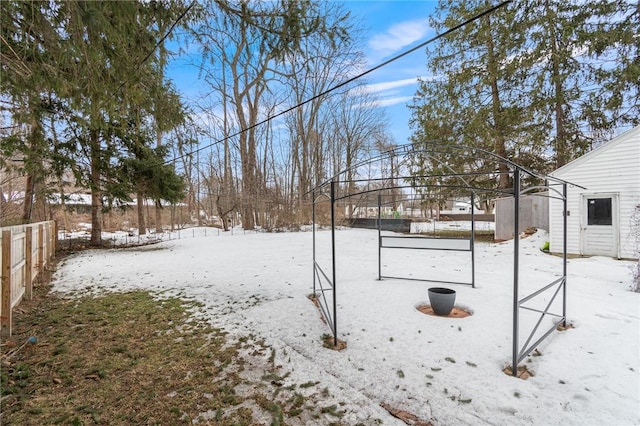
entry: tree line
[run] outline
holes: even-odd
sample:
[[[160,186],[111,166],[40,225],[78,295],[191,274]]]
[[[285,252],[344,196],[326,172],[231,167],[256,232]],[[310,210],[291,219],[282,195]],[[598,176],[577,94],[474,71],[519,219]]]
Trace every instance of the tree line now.
[[[102,213],[137,199],[139,232],[146,230],[142,204],[146,198],[156,202],[155,228],[161,230],[161,203],[186,201],[196,216],[207,196],[215,198],[218,213],[223,217],[238,211],[246,228],[263,225],[278,212],[292,219],[300,205],[301,195],[334,167],[342,167],[344,150],[325,130],[344,118],[334,114],[341,100],[320,97],[278,123],[255,126],[282,105],[292,105],[318,93],[348,74],[363,57],[353,48],[350,16],[336,4],[309,1],[243,2],[212,1],[188,4],[178,1],[127,2],[58,0],[48,2],[2,1],[2,78],[0,84],[3,105],[2,170],[16,170],[25,177],[22,221],[30,221],[52,192],[64,194],[70,184],[91,191],[92,244],[100,244]],[[198,67],[209,96],[198,102],[186,103],[165,71],[174,53],[166,45],[179,49],[196,48],[199,54],[192,65]],[[372,137],[372,128],[380,129],[372,108],[360,108],[367,98],[354,83],[338,96],[353,106],[345,115],[369,116],[367,122],[359,122],[359,140],[350,139],[350,158],[355,158]],[[287,141],[273,131],[276,125],[288,129]],[[211,149],[199,151],[206,144],[214,145]],[[3,192],[1,203],[9,202]],[[331,157],[332,165],[324,167]]]
[[[521,0],[512,2],[440,40],[427,51],[428,78],[422,78],[412,106],[412,141],[418,145],[428,141],[481,148],[538,172],[549,173],[606,141],[617,130],[640,125],[640,1],[598,0],[588,2],[557,0]],[[474,157],[451,155],[446,164],[458,171],[483,171],[487,173],[470,178],[476,186],[491,188],[508,188],[512,185],[506,164]],[[429,22],[438,33],[487,9],[491,5],[485,0],[452,1],[441,0]],[[449,173],[440,163],[424,158],[418,173]]]
[[[160,231],[162,202],[187,202],[194,215],[199,217],[204,202],[214,198],[217,211],[226,227],[228,216],[237,213],[245,228],[272,225],[278,220],[297,221],[305,193],[312,185],[353,159],[383,133],[384,121],[375,109],[366,107],[370,95],[362,90],[361,83],[350,85],[334,98],[319,97],[278,122],[256,125],[282,106],[293,105],[318,94],[362,64],[362,52],[357,52],[351,17],[337,4],[310,1],[230,2],[219,0],[188,4],[177,1],[125,2],[61,0],[48,2],[2,1],[0,62],[3,76],[0,82],[3,116],[1,164],[3,171],[17,171],[25,177],[22,222],[30,221],[51,193],[64,194],[70,184],[91,191],[92,245],[101,242],[102,214],[137,199],[139,232],[145,232],[144,199],[152,199],[156,204],[155,228]],[[208,96],[188,104],[167,76],[167,67],[176,52],[166,46],[179,50],[197,49],[192,66],[198,66]],[[3,192],[1,202],[4,207],[9,202]],[[353,133],[346,137],[340,129]]]
[[[186,113],[176,89],[163,75],[167,57],[161,41],[166,30],[186,9],[159,2],[125,2],[61,1],[39,2],[7,1],[0,4],[1,54],[2,77],[0,81],[3,115],[9,118],[3,129],[1,160],[3,169],[16,169],[26,177],[22,221],[30,221],[38,204],[45,206],[49,192],[63,193],[68,182],[91,192],[92,244],[99,244],[101,239],[102,212],[130,199],[131,195],[176,201],[181,198],[183,183],[172,166],[161,164],[169,148],[162,144],[162,134],[186,122]],[[8,203],[3,193],[2,204]]]
[[[376,99],[361,79],[323,96],[326,90],[348,79],[365,66],[360,28],[341,3],[318,1],[233,2],[221,0],[187,3],[179,1],[122,2],[65,0],[34,2],[6,0],[0,3],[0,106],[2,113],[0,164],[3,179],[12,179],[11,170],[25,177],[21,221],[31,221],[52,193],[64,195],[71,185],[91,192],[92,243],[100,244],[102,214],[137,199],[139,232],[146,230],[143,201],[150,198],[156,204],[155,227],[162,230],[162,203],[184,203],[198,221],[204,209],[221,218],[224,227],[234,217],[247,229],[283,226],[308,222],[310,189],[339,172],[349,168],[374,151],[388,150],[393,144],[382,109],[374,107]],[[511,3],[429,46],[425,74],[412,104],[413,144],[431,141],[480,147],[540,172],[548,172],[592,148],[614,129],[638,124],[639,94],[638,25],[640,2],[598,0],[590,3],[552,0],[524,0]],[[489,1],[441,1],[429,23],[439,33],[490,7]],[[168,76],[168,67],[178,55],[198,68],[202,97],[187,101]],[[447,159],[456,170],[489,170],[482,185],[508,187],[509,176],[489,162],[464,163],[462,157]],[[443,166],[424,159],[417,173]],[[290,107],[292,112],[267,122],[267,118]],[[0,190],[0,216],[9,201]]]

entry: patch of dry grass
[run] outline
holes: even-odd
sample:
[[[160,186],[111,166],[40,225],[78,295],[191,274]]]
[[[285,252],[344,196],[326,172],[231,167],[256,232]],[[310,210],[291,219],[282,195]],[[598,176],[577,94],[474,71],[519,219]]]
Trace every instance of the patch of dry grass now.
[[[327,400],[326,392],[313,385],[292,383],[273,361],[275,352],[251,336],[232,341],[223,332],[196,318],[192,312],[198,305],[176,298],[159,299],[146,292],[114,293],[65,299],[41,291],[33,301],[23,302],[21,310],[15,317],[16,331],[11,339],[2,342],[1,399],[1,425],[37,425],[50,424],[149,425],[206,424],[224,425],[339,424],[343,411],[323,409],[322,402]],[[20,347],[32,335],[38,342]]]

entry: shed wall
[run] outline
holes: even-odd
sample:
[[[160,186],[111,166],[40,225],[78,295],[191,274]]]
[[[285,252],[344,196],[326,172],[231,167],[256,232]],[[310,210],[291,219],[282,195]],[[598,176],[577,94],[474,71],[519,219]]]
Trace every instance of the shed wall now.
[[[549,230],[549,200],[546,193],[538,195],[526,195],[520,197],[519,227],[520,233],[529,227],[534,227],[546,230]],[[502,241],[514,238],[514,197],[505,198],[497,199],[495,207],[496,211],[495,220],[495,237],[496,241]]]
[[[587,188],[585,189],[569,186],[567,190],[568,227],[567,252],[571,254],[581,254],[581,228],[584,207],[581,202],[583,194],[594,195],[601,193],[619,193],[619,210],[617,214],[619,226],[619,241],[618,258],[638,258],[638,239],[640,238],[639,219],[636,209],[640,204],[640,126],[624,134],[562,168],[551,174],[556,177]],[[550,199],[550,249],[553,253],[562,251],[563,238],[562,231],[562,201],[554,199]],[[555,186],[557,190],[562,190],[561,186]]]

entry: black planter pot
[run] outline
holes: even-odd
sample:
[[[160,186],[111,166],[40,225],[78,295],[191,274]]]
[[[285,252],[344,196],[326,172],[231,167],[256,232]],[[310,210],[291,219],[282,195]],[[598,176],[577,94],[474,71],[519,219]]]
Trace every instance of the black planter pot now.
[[[444,316],[449,315],[453,307],[455,302],[456,294],[455,290],[450,289],[446,288],[435,287],[428,289],[428,294],[430,302],[431,307],[435,314]]]

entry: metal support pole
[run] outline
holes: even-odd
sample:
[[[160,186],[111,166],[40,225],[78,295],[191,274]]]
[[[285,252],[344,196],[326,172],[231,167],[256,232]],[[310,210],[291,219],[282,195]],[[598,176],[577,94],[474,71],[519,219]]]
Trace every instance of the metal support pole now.
[[[475,221],[474,194],[472,191],[471,196],[471,237],[470,241],[471,247],[471,274],[472,272],[471,282],[472,288],[475,288]]]
[[[377,197],[378,205],[378,216],[377,220],[378,230],[378,280],[381,280],[381,249],[382,245],[381,226],[381,195],[379,192]]]
[[[316,228],[316,212],[315,208],[316,196],[315,189],[312,193],[312,246],[313,266],[312,270],[313,274],[313,294],[316,295]]]
[[[512,370],[512,375],[517,378],[517,373],[519,346],[519,280],[519,220],[520,198],[520,169],[516,167],[514,171],[513,184],[514,206],[514,256],[513,261],[514,265],[513,280],[513,321]]]
[[[337,305],[336,300],[337,296],[336,281],[336,267],[335,244],[335,186],[336,182],[332,180],[331,183],[330,197],[331,201],[331,230],[332,272],[333,304],[333,324],[334,344],[337,348],[338,343],[337,330]]]
[[[566,327],[566,295],[567,293],[566,289],[567,283],[567,236],[568,232],[567,209],[568,204],[567,201],[567,184],[565,181],[563,184],[563,204],[564,208],[563,215],[563,279],[564,277],[563,286],[563,327]]]

